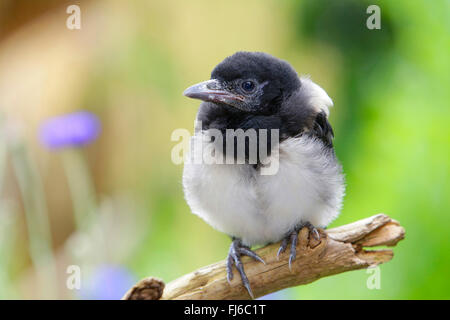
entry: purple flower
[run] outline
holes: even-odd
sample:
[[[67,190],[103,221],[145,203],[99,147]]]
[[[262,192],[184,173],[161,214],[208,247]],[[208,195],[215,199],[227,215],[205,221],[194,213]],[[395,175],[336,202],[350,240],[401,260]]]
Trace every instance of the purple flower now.
[[[123,267],[115,265],[103,265],[105,266],[98,267],[89,278],[86,283],[83,283],[81,289],[81,298],[85,299],[104,300],[120,300],[126,292],[135,284],[136,280],[135,276],[127,269]]]
[[[42,142],[50,149],[57,149],[67,147],[79,147],[93,142],[98,136],[101,130],[100,120],[92,113],[85,111],[81,111],[73,113],[48,119],[40,128],[40,137]]]

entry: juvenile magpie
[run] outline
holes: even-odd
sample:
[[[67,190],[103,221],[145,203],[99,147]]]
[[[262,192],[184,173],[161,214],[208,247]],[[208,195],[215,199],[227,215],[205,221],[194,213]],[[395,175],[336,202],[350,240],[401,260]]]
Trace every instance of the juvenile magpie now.
[[[278,130],[278,141],[271,143],[257,139],[257,150],[265,144],[272,152],[277,147],[278,169],[275,174],[262,175],[263,159],[258,156],[256,163],[249,163],[249,145],[246,139],[245,162],[231,164],[186,162],[184,166],[183,179],[185,198],[192,211],[218,230],[231,236],[232,240],[227,259],[227,278],[229,283],[233,277],[232,266],[236,266],[244,285],[252,298],[252,291],[241,260],[243,254],[265,263],[262,259],[251,250],[251,246],[282,241],[278,255],[285,251],[290,242],[289,268],[296,257],[296,247],[299,229],[307,227],[316,239],[320,237],[316,227],[324,228],[339,215],[345,188],[342,169],[335,155],[332,141],[334,136],[332,128],[327,119],[332,101],[324,90],[307,77],[299,77],[289,63],[262,52],[237,52],[224,60],[213,69],[210,80],[192,86],[185,90],[184,96],[202,100],[196,119],[199,124],[192,139],[200,139],[206,144],[223,143],[223,148],[216,149],[226,155],[227,151],[226,144],[236,145],[236,137],[227,134],[227,129]],[[223,140],[204,139],[212,129],[223,133]],[[268,157],[274,157],[275,153],[268,152]],[[233,159],[237,155],[234,149]]]

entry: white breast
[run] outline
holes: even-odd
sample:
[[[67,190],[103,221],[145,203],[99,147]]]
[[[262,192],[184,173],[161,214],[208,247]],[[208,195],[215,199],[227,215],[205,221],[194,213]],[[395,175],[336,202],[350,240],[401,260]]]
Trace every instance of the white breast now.
[[[241,238],[246,245],[264,244],[278,241],[299,223],[308,221],[319,227],[325,227],[338,216],[344,194],[344,180],[341,167],[332,153],[319,141],[309,137],[303,137],[285,139],[280,145],[278,173],[271,175],[262,175],[250,165],[202,164],[185,163],[183,177],[185,197],[192,211],[216,229],[229,235]],[[198,134],[192,139],[198,139]]]

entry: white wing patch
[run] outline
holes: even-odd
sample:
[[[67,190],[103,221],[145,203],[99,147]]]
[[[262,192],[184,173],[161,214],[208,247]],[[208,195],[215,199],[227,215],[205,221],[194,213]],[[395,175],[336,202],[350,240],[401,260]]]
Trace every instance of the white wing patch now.
[[[333,101],[328,95],[325,90],[315,83],[307,76],[303,76],[299,78],[302,84],[300,90],[301,94],[308,98],[309,104],[319,112],[324,111],[328,117],[329,114],[329,108],[333,106]]]

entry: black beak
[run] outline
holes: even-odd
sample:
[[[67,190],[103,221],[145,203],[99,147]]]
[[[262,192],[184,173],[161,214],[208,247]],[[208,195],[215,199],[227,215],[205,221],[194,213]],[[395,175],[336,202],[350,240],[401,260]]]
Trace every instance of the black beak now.
[[[244,97],[230,92],[223,85],[219,80],[213,79],[211,80],[205,81],[194,85],[186,89],[183,94],[189,98],[198,99],[211,102],[227,104],[231,106],[235,106],[240,103],[244,102]]]

